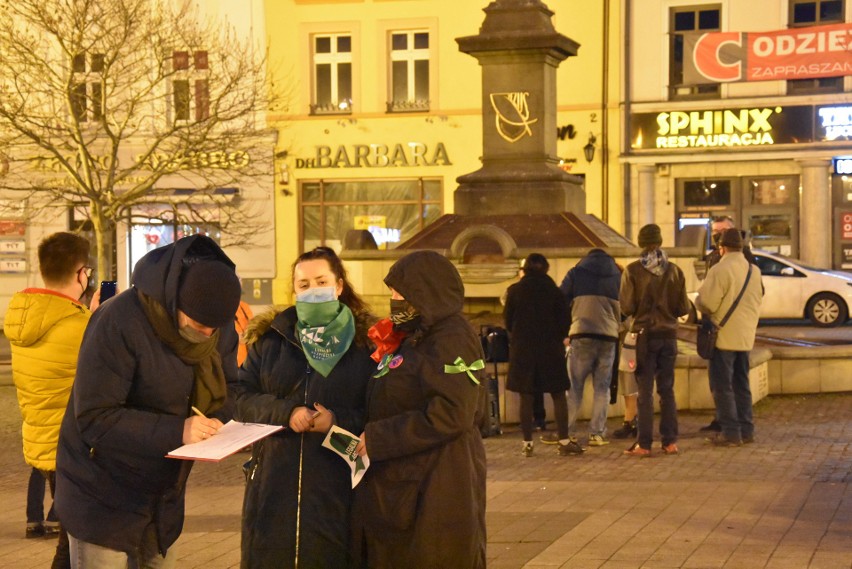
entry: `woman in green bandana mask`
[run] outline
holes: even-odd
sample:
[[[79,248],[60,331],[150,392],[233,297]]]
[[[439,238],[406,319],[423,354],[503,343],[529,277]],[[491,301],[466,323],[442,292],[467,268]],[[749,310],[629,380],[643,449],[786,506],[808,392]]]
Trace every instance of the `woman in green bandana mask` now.
[[[365,305],[349,284],[343,264],[331,248],[320,247],[301,255],[293,265],[293,289],[296,296],[295,306],[262,315],[252,321],[245,335],[249,353],[240,370],[241,393],[237,403],[237,415],[243,421],[282,425],[287,429],[256,444],[247,471],[242,528],[242,568],[345,567],[350,565],[349,520],[352,491],[350,470],[345,461],[321,444],[332,424],[357,434],[363,429],[366,384],[375,367],[366,333],[372,320]]]

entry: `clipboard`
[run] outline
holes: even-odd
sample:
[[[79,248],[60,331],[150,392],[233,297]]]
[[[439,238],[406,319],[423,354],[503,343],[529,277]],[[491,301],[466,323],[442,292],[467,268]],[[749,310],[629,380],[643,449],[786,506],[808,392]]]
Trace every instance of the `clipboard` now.
[[[184,445],[173,450],[165,456],[168,458],[214,462],[218,462],[239,451],[249,445],[268,436],[284,429],[281,425],[270,425],[240,422],[231,420],[220,429],[217,434],[205,440],[195,443]]]

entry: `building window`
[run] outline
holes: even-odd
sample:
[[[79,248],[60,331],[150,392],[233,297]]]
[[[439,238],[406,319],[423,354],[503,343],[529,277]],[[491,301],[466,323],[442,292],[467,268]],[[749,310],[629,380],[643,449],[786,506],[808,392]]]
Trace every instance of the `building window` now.
[[[105,59],[103,54],[89,54],[81,53],[72,58],[72,80],[69,93],[71,111],[75,119],[79,122],[99,121],[103,116],[103,76]]]
[[[322,34],[313,36],[313,84],[314,90],[311,114],[347,114],[352,112],[352,36],[348,34]]]
[[[219,244],[222,236],[222,229],[218,222],[211,220],[207,222],[191,221],[191,208],[185,205],[165,204],[150,203],[136,206],[132,209],[129,222],[128,246],[129,268],[130,272],[138,261],[146,254],[152,250],[170,244],[183,237],[199,234],[208,236]],[[209,206],[202,206],[209,217],[217,217],[210,210]]]
[[[844,22],[844,11],[843,0],[790,0],[789,15],[790,28],[832,24]],[[802,94],[835,93],[843,91],[843,76],[834,77],[787,80],[787,94]]]
[[[390,32],[390,87],[389,100],[387,107],[388,112],[429,111],[430,53],[430,33],[424,29],[413,31],[396,31]]]
[[[670,70],[669,95],[670,99],[689,99],[718,98],[720,94],[720,87],[718,83],[684,85],[684,34],[702,32],[720,31],[721,8],[717,6],[702,6],[700,7],[679,7],[671,9],[670,18]]]
[[[344,248],[364,248],[393,249],[400,243],[412,237],[442,215],[442,183],[440,179],[417,178],[413,179],[394,179],[341,181],[317,180],[300,182],[301,214],[301,239],[303,251],[322,245],[331,247],[338,251]]]
[[[172,56],[173,74],[172,84],[173,96],[173,115],[175,121],[188,121],[192,120],[199,122],[209,118],[210,106],[209,73],[208,51],[174,51]]]

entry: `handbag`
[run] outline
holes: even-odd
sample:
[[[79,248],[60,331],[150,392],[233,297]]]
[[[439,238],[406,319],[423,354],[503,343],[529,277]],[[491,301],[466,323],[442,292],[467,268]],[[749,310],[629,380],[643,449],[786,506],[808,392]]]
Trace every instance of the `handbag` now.
[[[624,339],[620,353],[618,368],[619,371],[634,373],[636,369],[637,359],[637,343],[642,330],[638,331],[628,331]]]
[[[696,346],[698,354],[703,359],[710,360],[714,354],[719,329],[724,326],[737,306],[747,287],[751,273],[751,264],[749,263],[747,274],[744,284],[737,297],[729,309],[725,316],[718,325],[714,324],[709,317],[704,316],[698,327],[696,337]]]

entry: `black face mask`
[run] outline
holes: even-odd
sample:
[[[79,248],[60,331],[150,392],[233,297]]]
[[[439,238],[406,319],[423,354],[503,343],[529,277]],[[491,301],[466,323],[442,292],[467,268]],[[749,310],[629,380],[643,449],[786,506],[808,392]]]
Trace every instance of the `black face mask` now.
[[[391,299],[390,302],[390,319],[394,325],[394,329],[398,331],[411,332],[417,329],[420,322],[421,316],[414,306],[411,305],[408,301]]]

